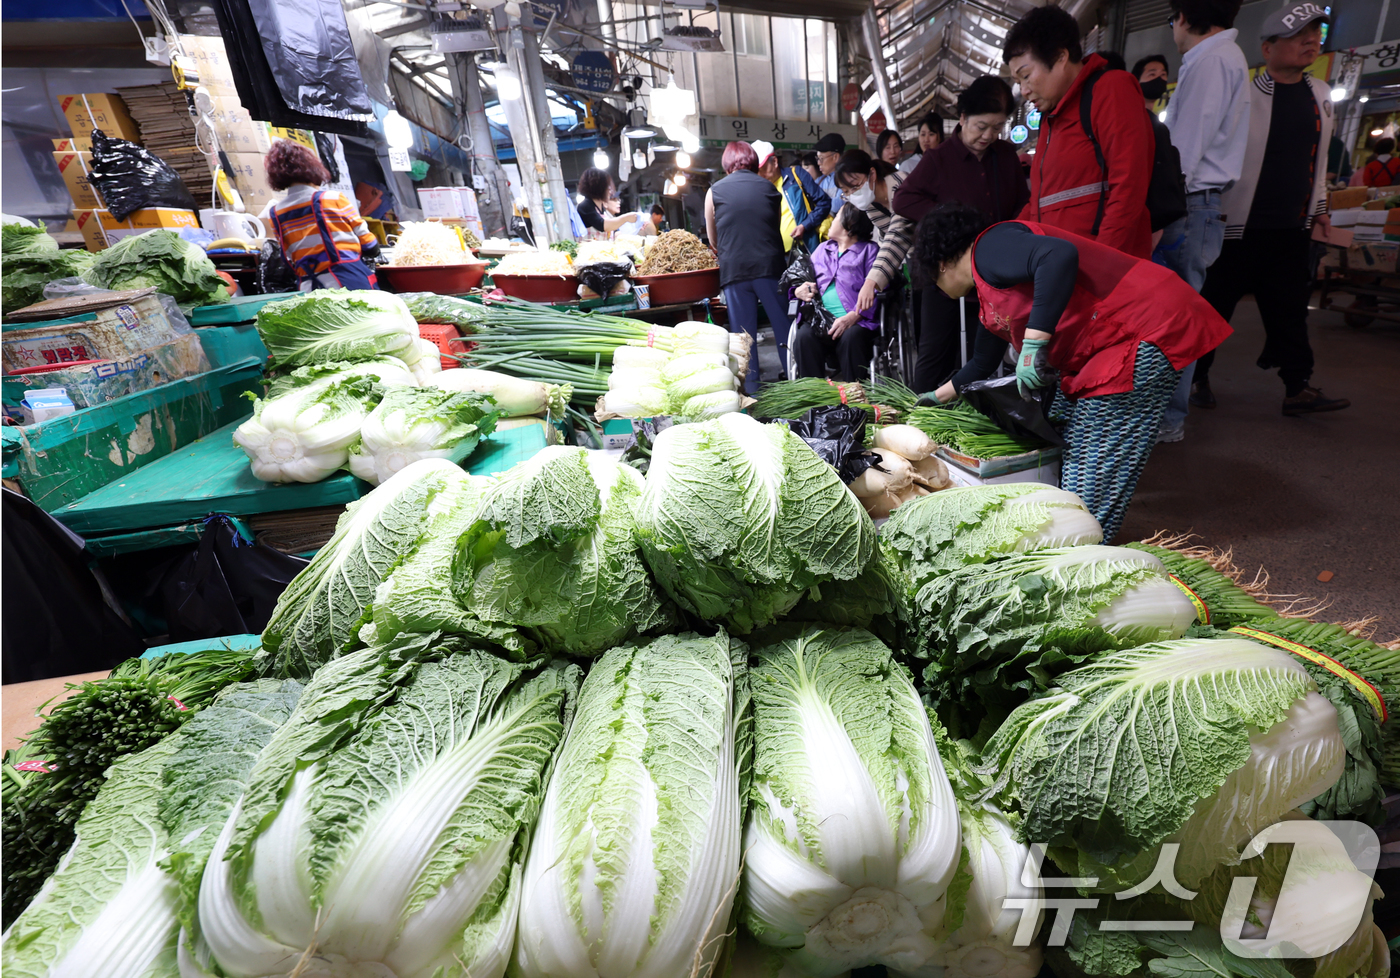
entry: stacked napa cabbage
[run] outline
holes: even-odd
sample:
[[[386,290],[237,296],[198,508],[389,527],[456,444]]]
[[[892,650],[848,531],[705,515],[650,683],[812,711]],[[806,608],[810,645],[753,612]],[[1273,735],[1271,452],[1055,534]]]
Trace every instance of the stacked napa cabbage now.
[[[710,323],[684,322],[671,329],[665,349],[649,346],[624,346],[613,350],[613,368],[609,376],[609,390],[602,403],[606,412],[625,417],[668,415],[694,421],[740,410],[739,382],[730,353],[730,334],[723,328]]]

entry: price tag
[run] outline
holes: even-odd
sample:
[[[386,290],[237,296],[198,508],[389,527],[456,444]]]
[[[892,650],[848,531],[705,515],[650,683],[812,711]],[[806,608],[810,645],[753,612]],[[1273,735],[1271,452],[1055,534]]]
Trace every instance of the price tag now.
[[[391,168],[393,171],[410,171],[412,168],[412,161],[409,152],[403,149],[390,148],[388,152]]]

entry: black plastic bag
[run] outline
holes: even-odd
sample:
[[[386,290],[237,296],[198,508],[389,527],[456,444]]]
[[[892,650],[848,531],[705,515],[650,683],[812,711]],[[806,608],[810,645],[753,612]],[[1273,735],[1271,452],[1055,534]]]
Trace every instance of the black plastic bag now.
[[[576,267],[576,276],[582,284],[602,297],[607,297],[618,283],[631,275],[633,270],[632,262],[600,262]]]
[[[787,267],[779,277],[779,288],[790,289],[805,282],[816,284],[816,276],[811,257],[804,246],[799,243],[794,245],[791,252],[792,256]]]
[[[138,144],[108,137],[100,130],[92,130],[92,163],[91,182],[101,195],[114,219],[121,221],[137,210],[160,207],[195,211],[199,206],[177,172],[165,162]]]
[[[160,588],[171,643],[263,631],[284,588],[309,562],[245,539],[227,516],[215,515],[206,520],[205,531],[197,549],[177,561],[165,576]]]
[[[619,460],[623,463],[631,466],[644,475],[648,472],[655,440],[660,433],[674,425],[674,421],[669,416],[641,421],[633,420],[634,433],[625,447]]]
[[[880,460],[878,455],[864,449],[867,416],[864,410],[842,405],[815,407],[797,419],[764,419],[770,421],[786,424],[790,430],[810,446],[817,455],[837,470],[844,482],[848,483]]]
[[[293,292],[299,290],[299,281],[295,271],[286,260],[279,242],[274,238],[264,241],[260,248],[260,259],[258,267],[258,286],[261,293],[266,294]]]
[[[1043,388],[1031,392],[1025,397],[1019,392],[1015,374],[1000,378],[967,383],[959,393],[974,408],[989,418],[1005,431],[1014,436],[1038,438],[1056,445],[1065,445],[1064,440],[1059,431],[1049,419],[1049,412],[1058,384],[1056,379]]]

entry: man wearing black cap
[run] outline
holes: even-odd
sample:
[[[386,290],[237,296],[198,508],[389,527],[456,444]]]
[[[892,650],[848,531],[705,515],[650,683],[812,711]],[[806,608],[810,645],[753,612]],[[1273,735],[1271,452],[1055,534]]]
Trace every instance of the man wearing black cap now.
[[[1221,211],[1226,223],[1220,257],[1209,269],[1201,294],[1228,322],[1243,295],[1254,293],[1267,338],[1257,364],[1264,369],[1277,368],[1286,390],[1281,413],[1290,416],[1337,410],[1350,406],[1347,399],[1328,398],[1310,384],[1314,362],[1306,328],[1313,274],[1309,264],[1311,226],[1328,224],[1326,185],[1327,153],[1335,122],[1328,84],[1305,73],[1320,52],[1322,25],[1330,19],[1325,9],[1310,0],[1303,0],[1268,15],[1260,28],[1265,68],[1250,84],[1249,137],[1240,179],[1221,195]],[[1209,378],[1214,352],[1206,354],[1197,364],[1190,403],[1208,408],[1216,405]]]
[[[839,133],[828,133],[820,138],[814,148],[817,155],[818,165],[822,175],[817,185],[832,198],[831,214],[835,214],[846,201],[834,178],[834,170],[846,148],[846,142]]]

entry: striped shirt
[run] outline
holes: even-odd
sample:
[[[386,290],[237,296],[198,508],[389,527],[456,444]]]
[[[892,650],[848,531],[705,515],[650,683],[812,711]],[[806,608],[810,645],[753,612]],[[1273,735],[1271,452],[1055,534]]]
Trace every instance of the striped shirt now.
[[[882,290],[888,287],[896,277],[914,241],[915,223],[895,213],[876,201],[865,212],[872,221],[879,233],[880,248],[868,277]],[[896,193],[908,174],[896,171],[884,179],[889,195],[888,199],[893,202]]]
[[[303,184],[295,184],[287,190],[285,198],[270,204],[266,211],[269,217],[275,212],[281,226],[281,243],[286,260],[304,277],[306,268],[314,262],[314,273],[319,274],[328,270],[333,262],[359,261],[362,248],[376,241],[354,203],[338,192],[327,190],[321,196],[321,209],[336,255],[330,255],[311,206],[313,195],[321,188]]]

